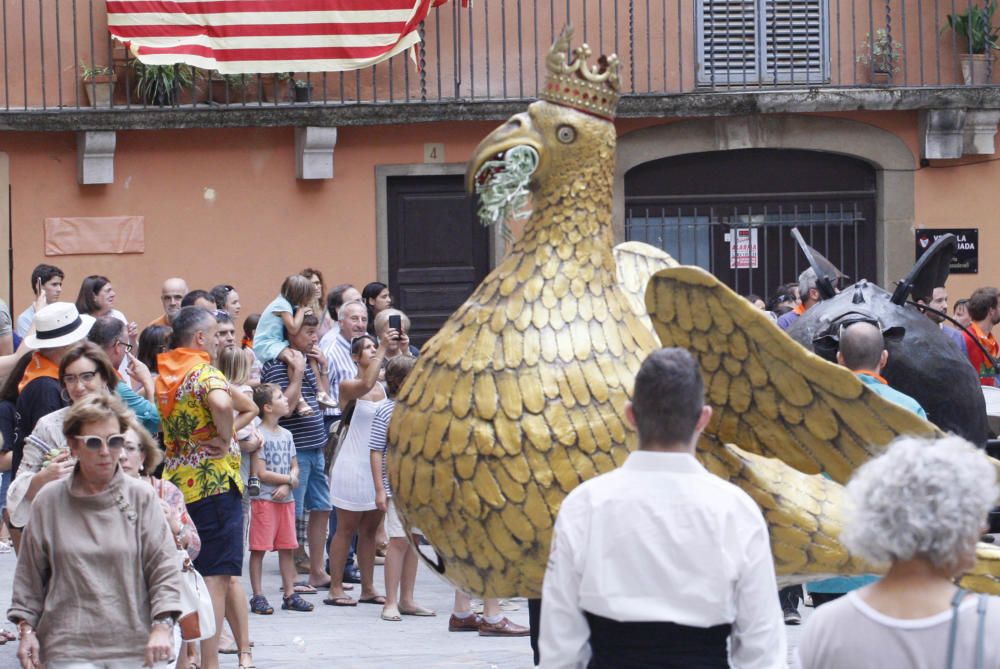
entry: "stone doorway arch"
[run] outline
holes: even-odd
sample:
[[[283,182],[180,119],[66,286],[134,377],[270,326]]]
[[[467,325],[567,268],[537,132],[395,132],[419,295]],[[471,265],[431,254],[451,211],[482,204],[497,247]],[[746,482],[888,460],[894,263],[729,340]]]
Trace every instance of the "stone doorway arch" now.
[[[625,240],[625,174],[632,168],[645,162],[683,154],[753,148],[798,149],[832,153],[854,157],[870,163],[876,169],[876,259],[879,275],[870,278],[886,288],[906,274],[912,266],[914,220],[914,173],[916,165],[912,152],[897,135],[877,127],[849,119],[803,115],[746,116],[696,119],[645,128],[624,134],[618,140],[614,192],[614,223],[617,242]]]

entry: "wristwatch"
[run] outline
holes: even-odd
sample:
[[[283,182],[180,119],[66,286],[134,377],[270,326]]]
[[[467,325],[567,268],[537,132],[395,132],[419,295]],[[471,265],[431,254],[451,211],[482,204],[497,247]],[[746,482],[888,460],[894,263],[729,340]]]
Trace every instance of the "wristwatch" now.
[[[176,617],[171,614],[164,614],[157,617],[152,620],[152,625],[165,625],[171,633],[176,623]]]

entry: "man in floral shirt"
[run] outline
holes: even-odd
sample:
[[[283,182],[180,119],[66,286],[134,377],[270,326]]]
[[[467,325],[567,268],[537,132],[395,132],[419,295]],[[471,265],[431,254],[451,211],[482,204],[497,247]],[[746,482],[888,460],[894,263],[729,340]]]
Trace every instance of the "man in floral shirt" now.
[[[156,357],[159,373],[156,383],[156,398],[161,418],[166,448],[164,476],[180,489],[202,541],[202,548],[194,564],[205,580],[212,597],[216,615],[216,636],[202,642],[202,666],[206,669],[218,669],[218,637],[228,595],[241,602],[246,597],[238,578],[241,574],[243,553],[242,482],[240,475],[240,451],[233,441],[234,410],[226,377],[210,363],[215,354],[217,321],[209,311],[192,306],[182,308],[174,318],[171,350]],[[242,592],[230,594],[230,588],[238,588]]]

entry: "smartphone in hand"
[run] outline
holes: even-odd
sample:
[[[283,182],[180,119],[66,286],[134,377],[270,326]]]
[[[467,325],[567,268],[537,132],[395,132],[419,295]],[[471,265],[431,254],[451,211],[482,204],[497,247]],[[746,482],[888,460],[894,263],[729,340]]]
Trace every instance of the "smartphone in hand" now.
[[[388,328],[393,329],[398,333],[402,333],[401,316],[398,314],[393,314],[388,316]],[[399,339],[399,335],[397,333],[396,339]]]

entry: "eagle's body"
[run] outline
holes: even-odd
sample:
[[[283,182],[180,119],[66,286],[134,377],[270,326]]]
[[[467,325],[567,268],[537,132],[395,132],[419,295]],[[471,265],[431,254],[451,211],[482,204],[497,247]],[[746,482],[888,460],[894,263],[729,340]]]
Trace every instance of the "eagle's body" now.
[[[551,156],[539,167],[551,176],[532,191],[533,213],[508,257],[493,271],[425,347],[398,399],[389,438],[395,443],[389,466],[394,493],[408,523],[420,527],[444,561],[446,576],[477,594],[488,596],[539,595],[552,524],[563,497],[583,480],[621,465],[634,443],[624,418],[624,406],[643,355],[657,345],[654,335],[633,312],[617,282],[612,252],[611,199],[615,137],[611,123],[556,105],[539,101],[507,126],[519,136],[530,128],[543,143],[556,142],[556,128],[572,123],[578,141],[561,155]],[[490,156],[505,149],[503,128],[481,145],[480,154]]]

